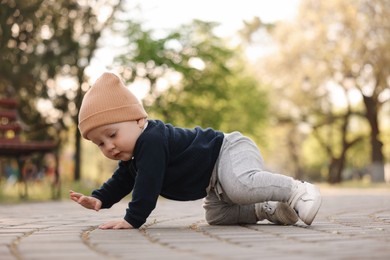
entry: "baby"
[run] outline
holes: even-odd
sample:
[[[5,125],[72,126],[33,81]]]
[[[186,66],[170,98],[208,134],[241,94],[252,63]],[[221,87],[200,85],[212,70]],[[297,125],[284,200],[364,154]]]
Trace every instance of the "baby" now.
[[[312,223],[321,205],[321,196],[317,187],[309,183],[295,180],[291,177],[266,171],[262,157],[258,148],[252,140],[238,132],[225,133],[209,128],[205,129],[198,127],[190,129],[176,127],[158,120],[150,120],[142,105],[117,76],[111,73],[104,73],[93,85],[83,98],[79,113],[79,129],[82,137],[97,145],[106,158],[119,161],[118,166],[111,177],[98,189],[94,190],[90,197],[70,190],[70,199],[89,209],[98,210],[110,207],[132,192],[132,198],[128,205],[123,219],[115,220],[99,225],[100,229],[118,229],[139,228],[144,224],[156,205],[159,196],[178,201],[186,201],[204,198],[205,219],[211,225],[253,224],[264,219],[280,225],[293,225],[300,219],[308,225]]]

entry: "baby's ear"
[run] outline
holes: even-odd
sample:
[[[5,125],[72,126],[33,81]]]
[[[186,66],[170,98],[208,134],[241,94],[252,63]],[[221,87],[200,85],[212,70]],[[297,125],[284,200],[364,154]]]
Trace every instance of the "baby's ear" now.
[[[146,118],[142,118],[138,120],[137,119],[137,123],[138,125],[141,129],[145,127],[144,126],[146,122]]]

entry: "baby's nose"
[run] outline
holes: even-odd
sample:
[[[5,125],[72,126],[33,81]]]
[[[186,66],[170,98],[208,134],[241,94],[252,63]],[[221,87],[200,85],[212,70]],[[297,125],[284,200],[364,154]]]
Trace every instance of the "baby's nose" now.
[[[108,143],[107,146],[107,150],[109,151],[111,151],[116,148],[115,147],[114,143]]]

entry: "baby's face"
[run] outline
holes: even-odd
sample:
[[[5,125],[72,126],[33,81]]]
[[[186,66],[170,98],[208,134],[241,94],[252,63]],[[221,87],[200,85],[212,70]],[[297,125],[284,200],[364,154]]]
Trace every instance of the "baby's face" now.
[[[133,157],[135,144],[139,136],[141,135],[145,120],[141,120],[137,121],[129,121],[105,125],[96,128],[92,130],[88,133],[87,138],[97,145],[104,155],[108,158],[114,160],[119,160],[128,161]]]

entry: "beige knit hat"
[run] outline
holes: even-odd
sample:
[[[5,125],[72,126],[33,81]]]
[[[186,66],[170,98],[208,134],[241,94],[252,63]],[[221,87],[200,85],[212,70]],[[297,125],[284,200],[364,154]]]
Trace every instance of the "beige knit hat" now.
[[[92,86],[87,92],[84,97],[79,112],[79,129],[82,136],[88,140],[87,135],[92,129],[103,125],[128,121],[136,120],[147,117],[147,114],[139,101],[125,86],[117,75],[110,73],[104,73]]]

